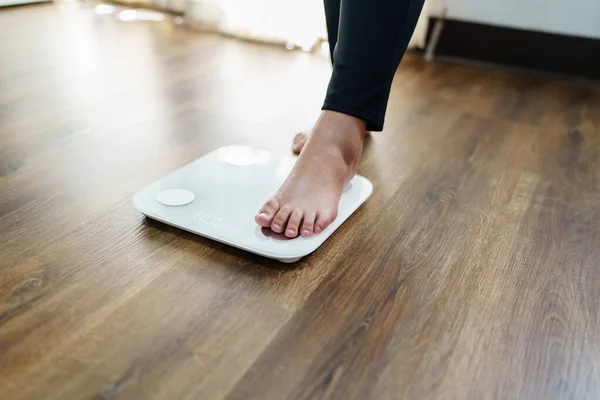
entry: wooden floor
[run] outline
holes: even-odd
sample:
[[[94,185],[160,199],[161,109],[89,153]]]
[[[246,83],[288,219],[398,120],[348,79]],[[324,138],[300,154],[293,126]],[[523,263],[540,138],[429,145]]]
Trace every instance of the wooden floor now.
[[[373,135],[358,171],[374,182],[374,196],[318,250],[295,266],[288,266],[247,254],[144,219],[132,206],[131,197],[139,188],[215,148],[236,142],[288,153],[294,132],[310,127],[319,112],[329,72],[328,58],[186,31],[170,22],[119,22],[114,15],[97,15],[92,8],[41,6],[0,9],[0,241],[0,399],[600,399],[600,85],[525,74],[405,58],[395,79],[384,132]]]

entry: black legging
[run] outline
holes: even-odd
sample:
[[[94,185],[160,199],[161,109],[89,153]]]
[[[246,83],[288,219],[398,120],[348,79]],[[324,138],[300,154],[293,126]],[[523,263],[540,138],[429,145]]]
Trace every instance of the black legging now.
[[[322,109],[335,111],[354,116],[367,122],[367,131],[382,131],[393,77],[411,38],[423,6],[425,0],[324,0],[331,59],[333,66],[333,70]]]

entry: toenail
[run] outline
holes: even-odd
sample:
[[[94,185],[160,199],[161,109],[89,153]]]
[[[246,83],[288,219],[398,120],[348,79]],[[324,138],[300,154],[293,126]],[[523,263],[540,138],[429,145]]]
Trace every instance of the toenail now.
[[[273,225],[274,230],[275,229],[279,229],[279,225],[275,225],[277,224]]]
[[[303,235],[308,235],[311,233],[307,230],[304,230],[303,233]]]
[[[261,213],[260,212],[259,217],[268,217],[268,214],[263,212],[264,213]]]
[[[287,233],[291,235],[293,235],[295,233],[293,229],[288,229]]]

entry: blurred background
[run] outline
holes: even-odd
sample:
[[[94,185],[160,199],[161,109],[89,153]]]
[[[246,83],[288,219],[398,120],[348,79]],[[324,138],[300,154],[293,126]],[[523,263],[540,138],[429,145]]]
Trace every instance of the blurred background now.
[[[599,46],[600,34],[600,2],[593,0],[578,0],[571,2],[559,0],[427,0],[409,48],[424,53],[429,60],[435,55],[446,59],[465,60],[592,77],[600,76]],[[212,31],[248,40],[277,44],[314,52],[326,39],[322,0],[258,0],[254,1],[234,0],[117,0],[98,6],[97,12],[104,14],[118,13],[121,20],[164,19],[157,11],[180,17],[177,21],[197,30]],[[0,0],[2,6],[36,3],[41,0]],[[54,0],[60,2],[75,2],[78,0]],[[115,10],[119,6],[129,8]]]

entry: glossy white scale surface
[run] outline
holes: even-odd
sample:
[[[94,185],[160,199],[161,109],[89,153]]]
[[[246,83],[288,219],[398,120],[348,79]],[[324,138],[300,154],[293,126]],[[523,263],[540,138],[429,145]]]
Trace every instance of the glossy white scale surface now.
[[[295,262],[316,250],[357,209],[366,201],[372,192],[372,184],[366,178],[356,175],[346,188],[340,201],[338,218],[320,234],[307,238],[301,237],[290,239],[258,226],[253,219],[261,206],[278,188],[287,176],[296,159],[291,156],[279,156],[264,150],[243,146],[228,146],[216,150],[178,169],[137,192],[133,199],[136,209],[148,217],[207,238],[256,254],[288,263]]]

